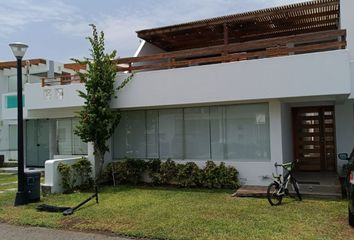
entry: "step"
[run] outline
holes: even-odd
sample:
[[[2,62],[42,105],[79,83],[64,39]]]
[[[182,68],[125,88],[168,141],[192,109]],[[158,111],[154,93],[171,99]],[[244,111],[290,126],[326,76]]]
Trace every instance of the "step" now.
[[[267,187],[263,186],[242,186],[233,194],[231,195],[234,197],[266,197],[267,193]]]
[[[328,199],[341,199],[342,197],[341,186],[335,185],[317,185],[301,184],[299,185],[300,189],[300,194],[305,197],[325,198]],[[235,197],[266,197],[267,195],[267,186],[242,186],[231,196]],[[289,187],[290,194],[291,196],[295,196],[295,192],[293,191],[292,187],[293,186]]]
[[[319,192],[319,193],[323,192],[328,193],[332,193],[341,194],[342,192],[341,185],[325,185],[307,184],[299,184],[300,191],[307,192]]]

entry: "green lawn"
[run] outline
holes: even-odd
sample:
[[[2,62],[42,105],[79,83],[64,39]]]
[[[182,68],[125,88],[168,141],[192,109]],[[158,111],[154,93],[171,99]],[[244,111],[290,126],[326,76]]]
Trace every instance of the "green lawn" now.
[[[17,182],[17,175],[11,174],[0,173],[0,184],[3,184],[11,182]]]
[[[193,189],[135,187],[121,186],[119,187],[105,187],[100,195],[100,202],[97,206],[93,201],[71,216],[65,217],[58,213],[48,213],[38,212],[34,209],[37,204],[32,204],[22,207],[13,208],[14,192],[0,194],[0,221],[23,225],[31,225],[87,231],[101,231],[136,237],[145,237],[163,239],[346,239],[354,239],[354,231],[347,225],[347,205],[345,201],[337,201],[306,199],[301,202],[286,198],[283,205],[271,208],[266,199],[236,198],[229,197],[231,192]],[[66,206],[72,206],[78,203],[90,195],[89,193],[77,193],[70,195],[53,195],[42,199],[42,203]]]

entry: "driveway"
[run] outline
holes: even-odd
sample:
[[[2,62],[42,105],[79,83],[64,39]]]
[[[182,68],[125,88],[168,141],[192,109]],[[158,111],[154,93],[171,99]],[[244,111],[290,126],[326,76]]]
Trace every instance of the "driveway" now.
[[[111,236],[100,234],[88,233],[59,230],[50,229],[38,227],[28,227],[16,226],[0,223],[0,238],[5,240],[20,240],[18,239],[25,240],[49,240],[47,239],[56,240],[64,240],[68,239],[73,240],[101,240],[105,239],[111,240],[109,239],[120,240],[128,240],[130,239]]]

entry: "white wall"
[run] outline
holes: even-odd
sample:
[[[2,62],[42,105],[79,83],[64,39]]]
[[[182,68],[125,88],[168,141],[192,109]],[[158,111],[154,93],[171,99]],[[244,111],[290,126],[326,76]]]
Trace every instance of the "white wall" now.
[[[161,53],[165,52],[165,51],[143,40],[142,41],[139,47],[134,55],[134,57],[143,56],[154,54]]]
[[[351,91],[349,59],[347,50],[333,51],[289,56],[210,65],[135,73],[134,77],[118,95],[118,99],[112,100],[112,108],[128,108],[151,107],[196,104],[218,104],[227,102],[295,97],[330,95],[348,95]],[[121,74],[120,79],[125,78]]]
[[[48,109],[68,107],[74,107],[83,106],[84,102],[84,99],[78,96],[78,91],[86,91],[84,84],[79,83],[75,84],[63,85],[49,86],[43,87],[39,84],[25,84],[26,108],[29,110]]]
[[[73,158],[69,158],[57,159],[49,160],[45,162],[45,182],[42,186],[49,187],[51,191],[51,193],[59,193],[63,192],[61,177],[57,169],[60,162],[70,165],[74,164],[74,163],[80,159],[82,158],[80,157],[75,157]]]
[[[344,103],[339,104],[339,103],[335,105],[336,127],[336,137],[337,149],[337,153],[350,153],[354,146],[354,100],[349,100]],[[343,167],[341,166],[347,162],[345,161],[338,160],[337,165],[339,171]]]

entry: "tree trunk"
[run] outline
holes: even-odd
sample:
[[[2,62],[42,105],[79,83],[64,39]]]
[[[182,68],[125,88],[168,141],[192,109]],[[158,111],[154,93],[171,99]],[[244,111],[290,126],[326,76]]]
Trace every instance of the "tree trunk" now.
[[[105,153],[100,150],[97,146],[94,146],[95,165],[95,181],[98,186],[101,183],[103,175],[104,157]]]

